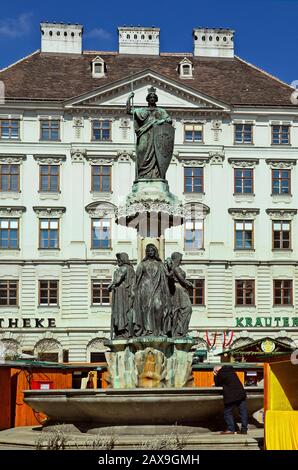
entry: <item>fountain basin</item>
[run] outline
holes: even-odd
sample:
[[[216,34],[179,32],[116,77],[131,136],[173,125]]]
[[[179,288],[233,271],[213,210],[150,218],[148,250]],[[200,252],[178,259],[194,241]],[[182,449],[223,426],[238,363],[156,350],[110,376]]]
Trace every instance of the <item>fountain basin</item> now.
[[[177,389],[173,388],[129,389],[111,389],[79,390],[75,389],[55,390],[24,390],[24,401],[36,411],[46,414],[51,422],[62,423],[95,423],[100,426],[151,425],[180,425],[205,426],[210,427],[210,424],[222,418],[223,408],[222,389],[217,387],[205,388],[190,387]],[[263,407],[263,387],[247,387],[247,401],[249,414],[251,418],[253,413]]]

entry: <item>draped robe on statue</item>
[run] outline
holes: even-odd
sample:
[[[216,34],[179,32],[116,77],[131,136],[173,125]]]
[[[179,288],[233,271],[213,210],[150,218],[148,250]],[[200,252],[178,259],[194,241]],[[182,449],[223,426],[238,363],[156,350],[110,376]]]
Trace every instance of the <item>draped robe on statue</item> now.
[[[171,310],[169,289],[165,269],[162,261],[154,259],[154,260],[144,259],[138,266],[136,272],[136,290],[134,314],[134,332],[136,336],[143,335],[152,335],[157,336],[167,334],[170,329],[170,318]]]
[[[166,122],[171,123],[171,119],[167,112],[162,108],[151,108],[136,108],[133,110],[133,114],[137,139],[136,145],[137,161],[137,172],[136,179],[156,179],[165,177],[165,175],[161,174],[161,170],[159,167],[155,149],[153,129],[154,125],[160,125]]]

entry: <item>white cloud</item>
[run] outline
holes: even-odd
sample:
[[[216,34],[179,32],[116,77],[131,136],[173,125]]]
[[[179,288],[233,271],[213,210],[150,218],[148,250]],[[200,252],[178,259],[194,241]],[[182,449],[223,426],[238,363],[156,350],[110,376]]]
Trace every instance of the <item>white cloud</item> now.
[[[102,39],[107,40],[111,39],[111,33],[110,33],[102,28],[94,28],[84,35],[86,36],[84,37],[91,38],[98,38]]]
[[[15,18],[9,18],[0,20],[0,37],[14,38],[23,36],[29,33],[31,28],[31,21],[32,13],[24,13]]]

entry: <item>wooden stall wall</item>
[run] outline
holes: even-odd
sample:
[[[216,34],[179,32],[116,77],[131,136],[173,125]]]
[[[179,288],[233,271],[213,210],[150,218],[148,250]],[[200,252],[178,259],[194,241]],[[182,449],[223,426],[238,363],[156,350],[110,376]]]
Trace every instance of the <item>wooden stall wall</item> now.
[[[31,388],[31,380],[40,381],[53,381],[53,389],[63,389],[72,387],[72,373],[68,371],[53,371],[53,369],[44,369],[37,371],[30,371],[22,369],[11,369],[11,404],[15,403],[14,408],[12,405],[11,422],[11,427],[29,426],[38,425],[45,419],[45,415],[33,411],[31,407],[24,402],[24,396],[23,391]]]
[[[0,426],[0,430],[6,429],[11,427],[11,405],[10,382],[10,369],[1,367],[0,370]]]
[[[213,371],[203,370],[199,370],[201,371],[193,371],[194,385],[192,386],[197,387],[213,387],[214,385],[214,378]],[[245,373],[241,371],[236,371],[236,373],[240,380],[243,385],[244,383]]]

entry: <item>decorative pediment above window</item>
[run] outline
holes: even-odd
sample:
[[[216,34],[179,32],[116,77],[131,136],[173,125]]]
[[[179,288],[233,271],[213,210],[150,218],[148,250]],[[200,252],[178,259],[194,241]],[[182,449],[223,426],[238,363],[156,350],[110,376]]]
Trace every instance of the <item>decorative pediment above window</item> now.
[[[210,213],[210,209],[211,208],[206,205],[199,202],[196,202],[192,201],[192,202],[185,203],[183,208],[184,210],[184,219],[190,219],[201,220],[206,218],[206,216]]]
[[[117,212],[117,208],[114,204],[104,201],[97,201],[89,204],[85,207],[86,212],[88,213],[90,217],[99,218],[108,218],[115,217],[115,216]]]
[[[14,154],[8,155],[10,154],[0,154],[0,164],[18,164],[26,160],[27,156],[25,155]]]
[[[229,158],[228,161],[234,169],[235,168],[255,168],[259,163],[259,159],[257,158],[251,158],[247,159],[239,158]]]
[[[273,169],[291,169],[296,165],[297,159],[266,159],[266,163]]]
[[[43,164],[49,164],[47,165],[56,164],[61,164],[62,161],[66,161],[66,156],[64,155],[56,155],[40,154],[36,154],[33,156],[36,161]]]
[[[34,212],[39,216],[37,217],[43,217],[52,218],[50,217],[57,218],[61,218],[64,212],[65,214],[66,210],[66,207],[52,207],[38,206],[34,206],[33,208]]]
[[[19,217],[23,214],[22,213],[26,212],[26,207],[22,206],[0,206],[0,216],[9,217]]]
[[[232,214],[233,219],[255,219],[260,212],[260,209],[254,208],[229,208],[228,211],[231,216]]]
[[[271,220],[292,220],[297,213],[297,209],[266,209],[266,212],[269,216]]]
[[[106,68],[105,62],[104,61],[101,57],[97,56],[92,61],[92,77],[95,78],[101,78],[105,76]]]
[[[179,64],[179,72],[180,78],[188,79],[192,79],[193,77],[193,65],[191,61],[185,57]]]
[[[210,158],[209,154],[200,154],[181,152],[177,152],[177,157],[180,162],[185,166],[196,167],[204,167],[209,162]]]
[[[109,165],[113,163],[116,159],[115,157],[107,156],[94,156],[88,155],[84,158],[91,164],[100,165]]]

